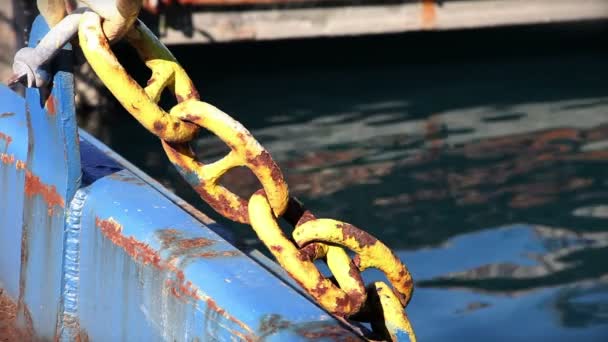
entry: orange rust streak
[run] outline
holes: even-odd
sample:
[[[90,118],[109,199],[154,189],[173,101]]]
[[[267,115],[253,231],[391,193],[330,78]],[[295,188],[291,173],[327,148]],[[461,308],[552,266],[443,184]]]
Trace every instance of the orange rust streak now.
[[[6,153],[0,153],[0,159],[3,161],[1,162],[8,165],[14,163],[15,159],[14,155],[4,154]]]
[[[8,148],[12,141],[12,137],[1,132],[0,133],[0,139],[1,139],[5,140],[6,144],[5,148],[8,149]]]
[[[210,298],[206,298],[206,302],[208,307],[214,311],[221,315],[227,319],[235,323],[240,327],[246,331],[251,335],[254,336],[254,332],[245,324],[239,320],[229,314],[223,309],[217,305],[217,304],[214,300]],[[246,341],[253,341],[257,340],[250,336],[246,336],[237,331],[233,331],[231,332]]]
[[[40,178],[31,173],[28,169],[25,176],[25,192],[26,196],[30,197],[37,196],[41,196],[48,206],[48,214],[52,215],[54,206],[64,207],[64,200],[55,189],[57,188],[53,185],[48,185],[41,182]]]
[[[45,103],[45,108],[46,108],[49,115],[55,115],[56,113],[56,99],[51,95],[49,95],[49,96]]]
[[[435,0],[422,0],[422,13],[421,15],[422,27],[426,29],[430,29],[435,27],[436,19],[436,7]]]
[[[160,254],[148,245],[137,240],[133,237],[127,237],[122,234],[122,226],[113,220],[112,219],[106,220],[101,220],[96,217],[96,225],[106,237],[116,245],[120,247],[135,260],[145,264],[151,264],[158,268],[162,268]]]
[[[200,296],[196,287],[191,281],[185,279],[184,272],[170,263],[162,260],[160,253],[152,248],[147,244],[137,241],[133,236],[127,237],[122,234],[123,228],[118,222],[111,218],[103,220],[96,216],[96,226],[101,230],[102,234],[116,245],[120,247],[130,256],[135,260],[145,264],[149,264],[158,269],[169,272],[174,276],[174,279],[166,279],[165,284],[169,293],[178,299],[186,296],[198,300],[205,300],[209,308],[231,321],[248,333],[249,337],[237,331],[232,331],[232,333],[247,341],[255,341],[254,332],[245,324],[228,313],[220,307],[210,298]]]
[[[4,164],[8,165],[12,164],[16,162],[15,167],[17,170],[21,170],[26,168],[26,163],[20,160],[16,160],[13,154],[0,153],[0,159]]]

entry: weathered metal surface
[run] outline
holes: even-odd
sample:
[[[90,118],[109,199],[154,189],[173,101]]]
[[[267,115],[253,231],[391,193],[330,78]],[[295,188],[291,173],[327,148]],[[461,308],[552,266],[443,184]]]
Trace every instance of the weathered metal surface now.
[[[52,92],[47,96],[37,90],[27,90],[26,101],[0,85],[0,121],[0,144],[3,149],[0,167],[0,189],[3,202],[0,212],[0,285],[9,307],[16,311],[17,332],[32,339],[72,341],[77,340],[260,340],[357,340],[359,336],[346,325],[335,319],[248,256],[235,248],[210,228],[219,229],[216,224],[190,207],[189,214],[181,208],[183,202],[86,133],[81,134],[83,140],[79,143],[73,108],[72,75],[62,71],[54,74]],[[38,18],[32,36],[32,47],[47,28]],[[69,65],[56,66],[57,70],[69,70]]]
[[[157,339],[160,335],[166,340],[184,340],[215,338],[223,340],[234,337],[251,341],[266,335],[277,340],[298,338],[307,339],[297,327],[307,326],[327,329],[346,338],[352,335],[322,310],[314,306],[220,237],[185,212],[176,209],[173,203],[128,171],[124,170],[98,180],[89,187],[86,203],[82,209],[79,264],[90,266],[80,268],[79,299],[80,329],[86,330],[89,336],[105,337],[109,339],[140,340]],[[285,331],[270,332],[266,322],[280,316]],[[108,317],[104,325],[97,324],[100,316]],[[115,328],[111,330],[106,329],[106,324]]]
[[[5,87],[0,87],[0,204],[0,262],[0,272],[2,276],[0,280],[0,287],[11,297],[16,299],[19,294],[19,273],[14,263],[20,259],[21,253],[21,233],[25,177],[25,162],[27,158],[28,140],[28,131],[24,99]]]
[[[71,73],[64,71],[57,71],[53,78],[53,88],[49,95],[45,90],[30,89],[26,90],[26,112],[28,143],[25,175],[23,213],[18,307],[18,322],[23,326],[31,325],[37,336],[49,338],[54,337],[58,323],[61,301],[61,293],[65,214],[66,208],[78,186],[80,177],[80,166],[73,92],[73,79]],[[30,39],[30,46],[35,46],[49,28],[40,17],[34,23]],[[67,46],[51,68],[57,70],[71,70],[70,46]],[[11,272],[17,271],[11,266]]]

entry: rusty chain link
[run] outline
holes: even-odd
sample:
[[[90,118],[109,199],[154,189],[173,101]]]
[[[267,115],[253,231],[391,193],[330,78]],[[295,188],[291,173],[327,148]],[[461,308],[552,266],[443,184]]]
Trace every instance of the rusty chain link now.
[[[240,123],[216,107],[201,101],[191,79],[170,52],[136,16],[141,6],[141,1],[116,0],[114,6],[101,6],[106,0],[77,1],[93,10],[82,15],[78,31],[80,47],[93,70],[123,106],[147,129],[159,138],[169,159],[184,178],[214,210],[233,221],[250,224],[260,239],[290,276],[325,309],[335,315],[357,321],[370,323],[376,338],[395,340],[398,332],[409,334],[410,341],[416,341],[415,334],[404,310],[412,297],[413,281],[408,269],[388,247],[371,235],[350,224],[330,219],[318,219],[291,196],[281,171],[270,155]],[[125,70],[110,49],[110,42],[123,37],[133,46],[153,75],[143,89]],[[201,127],[211,131],[230,147],[230,152],[220,160],[206,165],[197,159],[189,144],[197,135]],[[263,187],[248,199],[242,198],[222,186],[218,180],[228,171],[241,165],[251,170]],[[369,268],[377,268],[385,274],[392,287],[383,282],[376,282],[366,287],[359,273]],[[168,88],[174,95],[179,103],[167,112],[157,104],[163,91]],[[333,280],[323,276],[314,263],[319,258],[325,261],[333,275]],[[294,227],[291,239],[284,234],[278,223],[281,217]],[[344,248],[354,251],[355,257],[351,259]]]

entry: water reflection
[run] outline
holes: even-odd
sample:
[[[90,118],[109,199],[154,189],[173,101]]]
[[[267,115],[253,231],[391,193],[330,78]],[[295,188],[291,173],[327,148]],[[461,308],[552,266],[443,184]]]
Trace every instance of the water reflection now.
[[[600,105],[579,107],[584,103],[599,103],[596,99],[560,103],[513,105],[511,110],[527,114],[509,119],[486,121],[485,117],[495,117],[500,114],[488,108],[463,110],[433,115],[423,119],[378,124],[377,120],[388,116],[375,115],[365,119],[345,122],[332,116],[303,123],[283,123],[253,131],[266,139],[265,144],[285,170],[292,192],[328,216],[339,217],[349,214],[354,220],[380,227],[379,234],[401,248],[440,244],[455,235],[512,222],[571,227],[577,230],[605,230],[605,218],[581,213],[587,206],[606,203],[608,192],[605,175],[608,170],[608,118],[599,114],[607,108]],[[241,173],[235,173],[224,178],[226,182],[251,192],[258,188],[256,180]],[[203,139],[198,142],[200,150],[214,151],[214,141]]]

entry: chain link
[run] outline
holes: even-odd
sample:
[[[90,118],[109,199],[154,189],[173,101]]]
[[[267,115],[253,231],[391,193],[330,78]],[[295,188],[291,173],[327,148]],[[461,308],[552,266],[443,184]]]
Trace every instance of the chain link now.
[[[148,130],[160,138],[167,156],[187,182],[219,213],[234,221],[249,224],[279,263],[323,308],[335,315],[371,324],[376,337],[395,341],[398,332],[408,333],[411,341],[417,340],[404,309],[412,297],[413,281],[407,268],[388,247],[371,235],[349,224],[329,219],[318,219],[289,196],[288,188],[281,171],[270,155],[239,122],[212,105],[201,101],[192,81],[167,48],[138,20],[131,27],[126,20],[118,31],[125,33],[125,39],[133,46],[153,74],[144,89],[133,80],[112,53],[100,13],[88,12],[83,15],[79,28],[79,42],[85,56],[95,72],[123,106]],[[207,165],[197,159],[189,144],[196,136],[200,128],[204,128],[216,135],[230,147],[230,152],[221,159]],[[248,167],[260,181],[262,188],[246,200],[220,185],[220,177],[233,168],[240,166]],[[365,288],[360,273],[369,267],[383,271],[393,288],[383,282],[377,282]],[[174,94],[178,103],[168,112],[158,106],[160,95],[167,88]],[[333,280],[323,276],[314,264],[317,259],[324,259],[333,275]],[[281,216],[294,227],[291,240],[284,234],[277,221]],[[352,260],[342,247],[350,248],[356,255]]]

